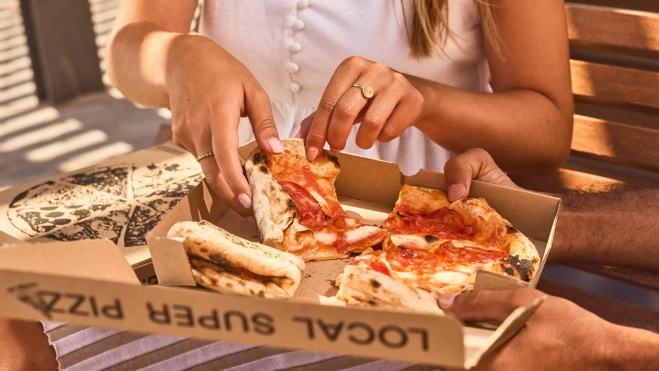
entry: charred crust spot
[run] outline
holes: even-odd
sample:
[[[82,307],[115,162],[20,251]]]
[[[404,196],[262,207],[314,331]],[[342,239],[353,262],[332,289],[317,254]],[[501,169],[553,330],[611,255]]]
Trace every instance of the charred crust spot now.
[[[209,254],[209,259],[213,262],[214,262],[221,266],[228,267],[231,265],[229,261],[225,258],[222,256],[218,254],[211,254],[210,256]]]
[[[269,172],[267,168],[268,167],[262,166],[261,167],[260,165],[259,170],[265,174],[268,174]]]
[[[296,209],[295,208],[295,204],[292,199],[289,198],[287,203],[288,209],[287,211],[292,210]]]
[[[397,249],[403,250],[407,249],[405,246],[401,245],[396,247],[399,248]]]
[[[533,262],[527,259],[521,259],[516,255],[514,256],[509,256],[508,258],[504,259],[501,265],[505,273],[511,276],[514,276],[516,271],[521,279],[526,282],[530,281],[534,270]]]
[[[354,274],[349,274],[348,278],[349,276],[349,279],[353,279],[354,278]]]
[[[370,285],[375,289],[379,289],[377,288],[381,287],[381,285],[377,280],[373,279],[370,280]]]
[[[206,253],[208,252],[208,249],[204,247],[201,247],[200,250],[201,252]]]
[[[369,300],[368,304],[372,306],[376,306],[376,302],[373,300]]]
[[[231,282],[227,282],[226,284],[227,288],[231,289],[232,287],[233,289],[233,284]]]
[[[267,166],[269,166],[269,162],[267,156],[260,152],[258,152],[254,154],[253,159],[255,164],[259,164]]]
[[[507,233],[509,234],[513,234],[519,232],[514,226],[510,225],[508,225],[507,228]]]
[[[216,278],[212,277],[210,277],[210,280],[214,285],[218,283],[218,280]]]
[[[332,162],[337,168],[340,168],[340,165],[337,157],[334,155],[330,153],[327,153],[328,160]]]
[[[261,289],[258,293],[259,298],[260,297],[264,297],[265,296],[265,292],[262,290]]]
[[[434,236],[430,235],[426,235],[425,238],[426,242],[430,244],[438,240],[438,238]]]

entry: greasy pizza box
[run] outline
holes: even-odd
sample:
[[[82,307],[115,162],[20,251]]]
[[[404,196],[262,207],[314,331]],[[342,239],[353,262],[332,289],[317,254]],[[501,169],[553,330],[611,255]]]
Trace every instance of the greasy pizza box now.
[[[385,311],[380,309],[361,309],[321,305],[325,298],[336,294],[334,281],[350,259],[306,263],[301,285],[291,300],[283,301],[241,297],[212,293],[216,308],[252,308],[248,312],[253,316],[264,312],[277,323],[284,324],[287,334],[275,332],[275,344],[308,349],[437,364],[446,366],[470,368],[486,352],[501,344],[518,330],[539,303],[519,309],[495,330],[467,327],[453,317]],[[160,285],[183,286],[195,286],[188,261],[181,243],[166,238],[168,230],[178,221],[210,221],[235,234],[253,241],[258,240],[256,227],[237,215],[202,182],[185,197],[147,236],[152,260]],[[413,176],[403,176],[395,164],[347,154],[340,154],[341,173],[335,183],[340,202],[348,213],[375,224],[381,224],[395,204],[402,183],[446,190],[444,174],[422,171]],[[559,204],[558,199],[526,191],[506,188],[474,181],[470,196],[482,197],[517,228],[532,240],[542,258],[540,269],[529,286],[535,287],[550,248]],[[515,279],[479,271],[475,288],[503,289],[528,285]],[[272,337],[267,339],[257,333],[244,338],[228,332],[223,339],[272,345]],[[241,148],[241,156],[245,159],[256,145],[252,143]],[[304,316],[299,315],[301,309],[306,307]]]
[[[166,143],[125,155],[114,157],[91,167],[42,179],[4,190],[0,194],[0,244],[20,241],[34,243],[91,239],[107,239],[117,245],[137,272],[148,280],[153,271],[145,238],[147,232],[155,226],[163,215],[202,180],[201,168],[191,155],[170,143]]]

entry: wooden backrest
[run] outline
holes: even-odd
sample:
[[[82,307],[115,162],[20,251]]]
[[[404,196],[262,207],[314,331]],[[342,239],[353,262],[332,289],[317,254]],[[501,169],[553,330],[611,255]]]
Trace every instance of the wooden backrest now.
[[[570,43],[572,84],[575,101],[575,114],[571,156],[563,170],[548,177],[518,175],[513,178],[521,185],[534,189],[546,191],[558,191],[594,183],[621,181],[628,182],[637,180],[659,182],[659,0],[584,0],[566,3],[566,10]]]

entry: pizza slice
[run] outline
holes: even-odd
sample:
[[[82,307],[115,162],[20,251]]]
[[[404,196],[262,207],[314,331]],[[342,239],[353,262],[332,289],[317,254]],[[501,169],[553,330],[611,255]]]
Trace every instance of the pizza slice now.
[[[434,294],[465,291],[472,288],[477,270],[483,270],[519,279],[527,282],[531,280],[539,265],[540,258],[532,242],[489,206],[484,199],[476,198],[463,199],[450,203],[445,193],[438,190],[403,185],[395,208],[384,223],[384,227],[389,233],[381,250],[369,249],[352,261],[351,266],[361,266],[370,271],[417,289]],[[372,294],[373,288],[362,284],[358,290],[354,282],[367,281],[370,277],[361,277],[358,270],[351,272],[352,268],[347,268],[336,281],[340,288],[336,298],[349,303],[360,300],[360,295]],[[350,273],[353,277],[347,278]]]
[[[188,221],[176,223],[168,232],[168,237],[181,240],[189,259],[192,274],[195,281],[200,286],[223,293],[233,293],[270,298],[289,298],[294,294],[300,284],[304,263],[299,257],[270,247],[243,239],[228,232],[208,222],[194,222]]]
[[[380,243],[386,235],[386,231],[376,226],[368,225],[359,219],[349,216],[339,204],[333,183],[340,172],[338,158],[324,149],[312,163],[306,159],[304,143],[302,139],[286,139],[281,141],[285,152],[281,154],[267,155],[257,148],[246,161],[245,169],[253,194],[253,207],[262,243],[298,255],[305,261],[335,259],[347,257],[354,252],[361,252]]]

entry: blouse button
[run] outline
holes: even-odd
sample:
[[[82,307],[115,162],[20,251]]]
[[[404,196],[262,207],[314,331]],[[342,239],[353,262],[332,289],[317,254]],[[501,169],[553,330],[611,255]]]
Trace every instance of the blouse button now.
[[[287,66],[289,72],[293,74],[299,71],[299,65],[293,62],[289,62]]]
[[[301,46],[300,44],[296,42],[292,42],[289,47],[289,51],[294,52],[299,52],[301,50]]]
[[[298,19],[296,19],[293,23],[293,28],[298,31],[301,31],[304,27],[304,23],[302,20]]]
[[[299,0],[298,5],[298,9],[302,10],[308,8],[309,6],[309,0]]]
[[[292,82],[290,86],[291,91],[295,93],[299,92],[301,89],[301,88],[300,84],[296,82]]]

